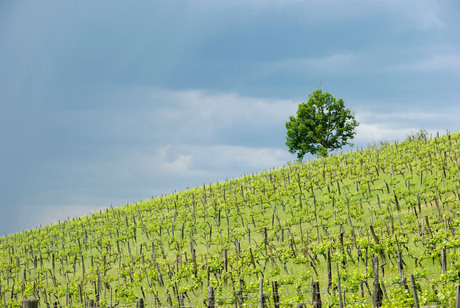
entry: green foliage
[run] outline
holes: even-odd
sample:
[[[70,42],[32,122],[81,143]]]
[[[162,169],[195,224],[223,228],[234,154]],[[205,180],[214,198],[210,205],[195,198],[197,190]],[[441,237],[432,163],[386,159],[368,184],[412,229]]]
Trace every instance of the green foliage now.
[[[307,153],[324,157],[332,150],[338,149],[347,144],[350,144],[348,140],[353,139],[355,133],[355,129],[359,124],[350,110],[345,108],[344,101],[340,98],[337,100],[330,94],[319,89],[314,91],[309,96],[308,102],[299,104],[297,112],[297,117],[291,116],[286,124],[287,133],[286,142],[290,153],[295,154],[300,159]]]
[[[292,163],[285,167],[191,189],[100,212],[0,238],[0,307],[18,307],[22,298],[38,296],[42,307],[55,302],[72,307],[82,307],[84,301],[99,298],[100,307],[133,305],[137,298],[144,297],[150,306],[157,300],[168,306],[168,293],[175,307],[181,297],[185,306],[202,306],[209,285],[214,286],[217,301],[222,306],[231,306],[235,301],[235,293],[243,295],[245,306],[256,306],[260,278],[264,278],[264,293],[271,295],[271,282],[278,281],[281,303],[311,302],[311,279],[319,281],[324,306],[338,306],[338,277],[347,303],[355,307],[370,307],[370,297],[366,285],[372,288],[374,276],[372,262],[374,256],[379,256],[381,281],[385,286],[384,307],[408,307],[413,303],[412,292],[400,284],[397,255],[402,251],[406,281],[410,274],[414,275],[421,304],[435,303],[449,307],[453,306],[460,262],[460,240],[458,235],[460,223],[460,173],[458,168],[460,155],[460,133],[434,138],[411,138],[403,142],[330,156],[305,163]],[[328,249],[333,272],[329,293],[327,267]],[[447,253],[447,268],[443,274],[440,263],[444,246]],[[369,232],[371,224],[379,240],[379,244]]]

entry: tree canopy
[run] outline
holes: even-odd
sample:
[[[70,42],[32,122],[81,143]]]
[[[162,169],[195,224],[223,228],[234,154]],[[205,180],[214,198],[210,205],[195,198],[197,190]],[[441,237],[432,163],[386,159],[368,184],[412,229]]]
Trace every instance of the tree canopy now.
[[[310,94],[308,102],[299,104],[297,112],[297,116],[290,116],[285,125],[287,130],[286,143],[290,153],[297,154],[298,159],[302,159],[305,154],[310,153],[317,156],[325,157],[331,150],[338,149],[347,144],[352,144],[348,141],[353,139],[356,133],[355,129],[359,124],[356,120],[354,115],[349,109],[345,108],[344,101],[340,98],[336,100],[330,93],[323,93],[321,89],[317,89]]]

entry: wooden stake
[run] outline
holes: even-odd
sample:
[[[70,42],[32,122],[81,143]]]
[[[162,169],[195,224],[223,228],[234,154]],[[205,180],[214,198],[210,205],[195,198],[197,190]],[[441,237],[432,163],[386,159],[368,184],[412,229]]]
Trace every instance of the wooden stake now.
[[[279,308],[280,306],[279,300],[278,287],[277,281],[273,281],[272,284],[273,295],[274,305],[275,308]]]
[[[25,299],[20,301],[20,307],[23,308],[38,308],[39,300],[37,299]]]
[[[447,256],[446,249],[445,245],[442,249],[441,259],[442,263],[442,272],[445,273],[446,273],[447,269]]]
[[[331,260],[331,251],[329,246],[327,249],[327,261],[328,279],[328,292],[330,295],[330,289],[332,285],[332,277]]]
[[[320,294],[319,281],[318,283],[317,281],[312,283],[312,303],[314,308],[321,308],[322,306],[321,298]]]
[[[457,285],[456,288],[456,303],[455,308],[460,308],[460,285]]]
[[[415,308],[420,308],[419,304],[419,300],[418,298],[416,286],[414,276],[412,275],[410,275],[410,277],[413,293]]]
[[[338,286],[339,303],[339,308],[344,308],[344,307],[342,299],[341,281],[340,279],[339,268],[338,263],[336,263],[337,267]]]
[[[381,307],[383,303],[382,301],[383,299],[383,292],[379,282],[379,261],[377,255],[376,257],[375,255],[373,264],[374,276],[374,288],[372,296],[373,306],[374,307]]]
[[[215,303],[214,290],[212,286],[209,286],[208,289],[208,302],[207,307],[209,308],[213,308],[215,307]]]
[[[400,279],[400,285],[405,287],[406,289],[407,287],[406,280],[404,276],[403,263],[402,255],[401,251],[399,251],[397,252],[398,260],[398,268]]]
[[[264,308],[265,306],[265,300],[263,292],[263,278],[260,278],[259,289],[259,300],[258,307],[260,308]]]

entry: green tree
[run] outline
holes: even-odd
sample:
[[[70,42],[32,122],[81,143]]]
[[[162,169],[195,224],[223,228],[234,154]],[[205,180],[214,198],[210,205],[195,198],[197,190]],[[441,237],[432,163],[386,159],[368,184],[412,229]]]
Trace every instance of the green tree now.
[[[290,116],[286,124],[287,133],[286,142],[290,153],[295,154],[301,160],[306,153],[310,153],[317,156],[327,156],[328,152],[348,144],[352,145],[348,140],[352,139],[356,133],[355,129],[359,124],[355,119],[354,115],[350,110],[345,108],[344,101],[340,98],[337,100],[330,94],[319,89],[314,91],[309,96],[308,102],[299,104],[296,117]]]

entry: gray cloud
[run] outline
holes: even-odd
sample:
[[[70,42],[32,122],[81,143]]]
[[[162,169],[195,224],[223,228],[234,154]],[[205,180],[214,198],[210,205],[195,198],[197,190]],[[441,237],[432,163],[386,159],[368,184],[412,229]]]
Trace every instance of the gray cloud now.
[[[215,94],[198,91],[172,91],[144,88],[120,87],[105,98],[112,104],[101,102],[95,109],[93,105],[54,109],[37,109],[35,116],[41,119],[33,134],[29,134],[19,145],[26,144],[37,136],[46,142],[46,155],[26,153],[18,157],[15,152],[8,152],[4,162],[17,161],[10,169],[10,175],[17,179],[2,178],[2,185],[5,189],[5,196],[12,195],[6,192],[11,189],[16,191],[10,202],[18,207],[14,211],[26,211],[38,217],[49,216],[52,221],[60,211],[52,208],[76,206],[74,214],[89,208],[85,205],[97,208],[121,204],[191,186],[218,180],[223,177],[233,177],[282,165],[291,157],[285,150],[281,150],[283,139],[282,127],[287,116],[297,106],[293,101],[244,97],[233,94]],[[124,98],[136,98],[135,103],[126,104]],[[267,132],[274,132],[275,136],[267,136]],[[237,141],[243,135],[247,137],[243,140]],[[23,166],[24,161],[30,169]],[[38,150],[45,151],[39,145]]]
[[[36,2],[1,2],[0,7],[0,131],[0,205],[3,215],[0,219],[1,232],[11,232],[107,206],[119,204],[277,166],[295,158],[286,151],[284,123],[288,116],[295,113],[297,104],[308,99],[308,94],[321,84],[324,90],[345,99],[346,104],[356,112],[361,123],[355,143],[364,146],[376,138],[404,138],[411,130],[425,128],[431,131],[456,128],[459,82],[458,4],[454,1],[436,2],[425,0],[371,2],[359,0],[348,2],[334,0],[320,1],[241,1],[221,2],[201,1],[142,1],[126,4],[120,1]]]

